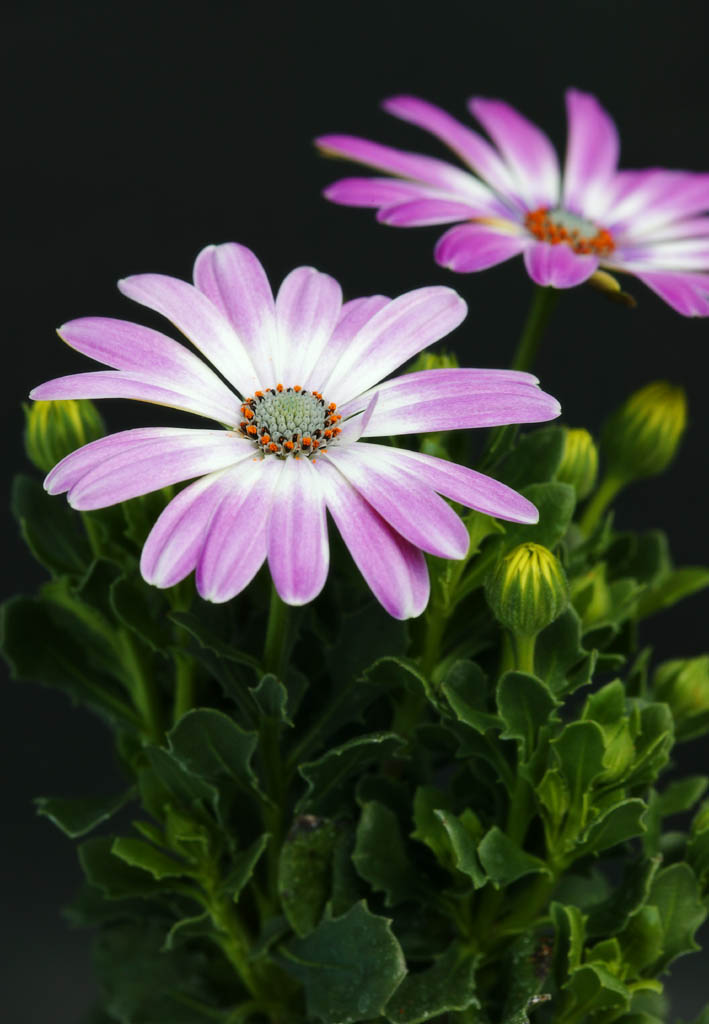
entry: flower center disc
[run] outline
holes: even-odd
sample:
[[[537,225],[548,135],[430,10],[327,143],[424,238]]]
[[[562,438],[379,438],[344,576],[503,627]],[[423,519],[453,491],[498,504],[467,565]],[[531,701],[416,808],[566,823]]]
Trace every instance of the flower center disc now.
[[[284,388],[280,383],[277,387],[255,392],[253,397],[247,397],[241,407],[243,419],[239,425],[240,432],[254,443],[261,452],[283,458],[304,455],[308,457],[326,451],[328,446],[342,431],[335,425],[342,417],[335,413],[336,403],[327,404],[320,392],[304,390],[301,386]]]
[[[551,209],[543,207],[526,214],[525,225],[536,238],[554,245],[566,242],[578,254],[592,254],[603,256],[610,254],[615,249],[615,243],[609,231],[596,225],[585,219],[562,209]]]

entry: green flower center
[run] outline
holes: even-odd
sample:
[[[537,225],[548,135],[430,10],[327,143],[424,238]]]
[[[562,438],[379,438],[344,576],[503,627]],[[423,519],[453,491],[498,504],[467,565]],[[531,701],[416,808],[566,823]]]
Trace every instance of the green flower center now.
[[[310,457],[325,451],[342,431],[335,425],[342,418],[335,413],[335,403],[327,403],[319,392],[305,390],[299,386],[285,388],[280,383],[277,387],[255,392],[253,397],[247,397],[241,407],[242,419],[238,429],[244,436],[253,441],[256,447],[265,454],[282,458],[304,456]]]

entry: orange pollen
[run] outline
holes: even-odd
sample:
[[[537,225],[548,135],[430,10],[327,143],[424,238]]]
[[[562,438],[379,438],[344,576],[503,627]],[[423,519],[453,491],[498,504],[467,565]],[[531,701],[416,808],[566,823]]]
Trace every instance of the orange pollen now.
[[[331,403],[328,405],[328,409],[330,412],[334,412],[337,408],[336,403]]]
[[[255,397],[260,398],[264,397],[263,396],[263,392],[258,390],[254,392]]]
[[[247,428],[247,432],[251,435],[256,435],[258,431],[257,432],[257,428],[254,424],[250,424]]]
[[[295,391],[294,392],[298,393],[302,390],[302,386],[298,385],[295,385],[293,389]]]
[[[274,452],[274,453],[278,451],[278,446],[275,442],[271,442],[268,447],[269,447],[269,451]]]
[[[276,389],[278,393],[281,393],[284,389],[282,384],[277,384]]]
[[[572,250],[580,254],[591,254],[603,257],[614,251],[615,245],[612,235],[607,229],[601,228],[589,221],[563,210],[543,207],[526,214],[525,227],[539,240],[555,245],[564,243],[570,246]]]
[[[332,437],[333,435],[333,431],[327,428],[324,432],[324,437],[328,439]]]
[[[247,407],[242,407],[243,414],[248,421],[254,417],[254,411]]]
[[[303,447],[308,447],[312,444],[312,440],[309,436],[305,436],[304,438],[303,436],[302,443]]]
[[[270,435],[267,433],[260,438],[260,443],[265,445],[269,443],[270,441]]]
[[[286,441],[283,443],[283,447],[289,451],[292,451],[294,447],[294,443],[291,441]]]

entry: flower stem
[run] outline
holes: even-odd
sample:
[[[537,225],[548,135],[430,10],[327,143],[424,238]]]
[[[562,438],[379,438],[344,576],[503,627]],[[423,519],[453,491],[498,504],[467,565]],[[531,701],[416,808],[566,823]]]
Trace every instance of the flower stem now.
[[[279,596],[274,585],[272,583],[268,620],[263,657],[263,668],[266,673],[272,673],[279,678],[283,676],[289,620],[289,609]]]
[[[532,301],[511,366],[512,369],[527,371],[533,366],[542,336],[545,331],[560,295],[559,290],[554,288],[535,286]]]
[[[596,492],[588,503],[579,523],[579,527],[585,536],[591,535],[607,508],[625,484],[624,480],[609,473],[602,481]]]
[[[161,703],[158,691],[149,669],[145,667],[143,659],[128,629],[119,629],[117,635],[121,659],[130,683],[130,690],[134,705],[143,722],[146,736],[153,743],[162,743],[164,732]]]
[[[534,661],[535,653],[536,635],[528,635],[516,634],[514,637],[514,642],[516,669],[521,672],[526,672],[534,675]]]

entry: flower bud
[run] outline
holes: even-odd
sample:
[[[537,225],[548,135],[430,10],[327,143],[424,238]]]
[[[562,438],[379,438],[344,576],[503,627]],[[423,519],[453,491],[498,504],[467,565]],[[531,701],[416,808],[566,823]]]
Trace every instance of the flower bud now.
[[[585,428],[566,428],[564,436],[564,444],[562,452],[561,461],[556,473],[556,481],[569,484],[574,487],[578,500],[584,499],[593,489],[596,480],[598,468],[598,451],[591,435]]]
[[[663,381],[657,381],[647,385],[630,396],[605,425],[602,440],[602,448],[609,474],[627,481],[655,475],[665,470],[675,455],[686,424],[687,414],[686,395],[682,388]]]
[[[103,436],[105,432],[103,421],[92,402],[88,400],[56,400],[52,401],[36,401],[30,406],[24,405],[25,419],[25,447],[28,458],[40,471],[47,472],[67,455],[82,446]]]
[[[685,740],[709,732],[709,656],[705,655],[693,659],[668,661],[659,666],[654,676],[654,687],[656,698],[669,704],[675,722],[677,739]]]
[[[417,372],[435,369],[447,369],[459,367],[459,362],[455,354],[443,350],[439,352],[433,352],[425,350],[412,362],[408,368],[408,372]]]
[[[486,594],[488,602],[497,619],[515,635],[534,636],[551,623],[565,610],[568,604],[568,585],[565,573],[559,561],[546,547],[528,541],[513,549],[505,558],[501,560],[486,581]]]

